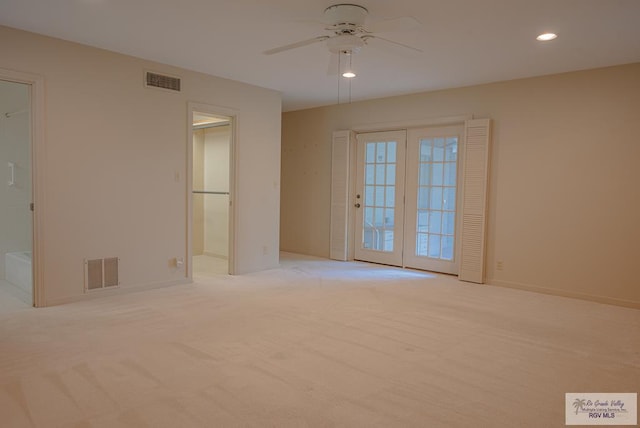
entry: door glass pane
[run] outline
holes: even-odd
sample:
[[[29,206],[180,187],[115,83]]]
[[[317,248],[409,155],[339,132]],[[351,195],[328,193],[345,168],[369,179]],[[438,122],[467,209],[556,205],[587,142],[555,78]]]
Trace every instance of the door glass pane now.
[[[444,164],[444,185],[449,186],[455,186],[456,184],[456,164],[454,163],[448,162]]]
[[[371,164],[372,165],[369,164],[365,166],[365,184],[369,185],[370,184],[374,184],[375,170],[375,165]]]
[[[426,210],[419,210],[418,213],[418,220],[417,231],[420,233],[424,233],[428,232],[428,226],[429,212]]]
[[[365,154],[365,186],[363,239],[362,246],[367,249],[392,252],[394,243],[395,213],[395,194],[397,147],[396,141],[384,142],[365,142],[366,147]]]
[[[391,230],[394,226],[394,220],[395,210],[391,208],[392,209],[389,208],[385,210],[385,222],[384,224],[385,228],[391,228]]]
[[[365,195],[364,202],[365,206],[371,206],[375,205],[374,196],[374,191],[375,187],[373,186],[365,186]]]
[[[436,162],[442,162],[444,159],[444,138],[436,138],[432,141],[434,141],[433,154],[433,161]]]
[[[388,164],[387,167],[387,173],[386,184],[391,185],[395,185],[396,167],[394,164]]]
[[[457,137],[450,137],[446,139],[446,147],[445,154],[446,152],[445,160],[448,161],[457,161],[457,149],[458,149],[457,145],[458,141]]]
[[[374,228],[370,227],[366,224],[364,227],[363,234],[363,245],[362,243],[363,248],[368,249],[372,249],[374,245],[375,241],[374,232]]]
[[[385,206],[385,187],[383,186],[376,186],[375,189],[375,196],[376,194],[375,201],[375,206]]]
[[[441,241],[441,236],[439,235],[430,234],[429,237],[429,241],[428,256],[432,258],[440,258],[441,252],[441,247],[440,249]]]
[[[394,251],[393,250],[394,231],[392,230],[384,230],[383,233],[384,234],[383,251],[390,252]]]
[[[429,208],[430,196],[430,188],[428,187],[420,187],[418,191],[418,209],[427,209]]]
[[[429,163],[421,163],[420,165],[419,176],[419,184],[422,186],[426,186],[430,185],[431,181],[430,179],[431,177],[431,164]]]
[[[373,226],[379,228],[383,228],[384,226],[384,208],[374,208],[374,219]]]
[[[415,255],[423,256],[445,260],[453,260],[455,252],[456,193],[458,137],[447,137],[425,138],[420,140],[417,212],[416,239]]]
[[[433,210],[442,210],[442,204],[443,188],[439,187],[433,187],[431,190],[430,208]]]
[[[443,183],[443,164],[441,163],[436,163],[432,164],[432,182],[431,180],[432,185],[437,186],[441,186]]]
[[[429,220],[429,232],[432,234],[441,234],[442,212],[440,211],[432,210],[430,211]]]
[[[390,186],[386,186],[386,206],[389,207],[395,207],[395,187]]]
[[[367,144],[366,147],[366,162],[367,164],[371,164],[375,163],[375,145],[373,144]]]
[[[432,160],[431,152],[432,142],[430,139],[422,139],[420,145],[420,162],[431,162]]]
[[[442,217],[443,225],[442,230],[443,234],[449,235],[453,235],[454,234],[455,226],[455,213],[453,212],[445,212]]]
[[[386,143],[382,142],[378,143],[377,144],[377,155],[376,162],[379,163],[385,163],[386,161]]]
[[[441,258],[447,260],[453,260],[454,248],[454,237],[450,236],[443,236],[442,239],[442,251]]]
[[[428,234],[424,233],[418,233],[416,239],[416,251],[417,255],[426,256],[428,255]]]
[[[385,181],[385,166],[384,164],[382,165],[377,165],[375,166],[376,170],[376,174],[375,183],[379,185],[384,185]]]
[[[443,203],[443,207],[445,211],[446,210],[455,211],[456,197],[456,188],[454,187],[446,187],[447,188],[444,188]]]
[[[390,163],[395,163],[396,161],[396,142],[391,141],[387,143],[387,162]]]
[[[365,226],[371,226],[372,228],[373,220],[373,208],[365,207],[364,212],[364,218]]]

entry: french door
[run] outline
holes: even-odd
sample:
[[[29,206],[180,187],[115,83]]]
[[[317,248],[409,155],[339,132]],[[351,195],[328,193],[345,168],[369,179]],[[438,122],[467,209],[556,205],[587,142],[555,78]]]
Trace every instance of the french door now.
[[[403,266],[453,274],[458,272],[458,240],[459,172],[459,146],[465,129],[461,127],[434,127],[401,131],[358,134],[357,143],[356,238],[355,259],[399,266]]]
[[[356,231],[359,236],[355,248],[355,259],[399,266],[402,265],[404,217],[404,199],[405,161],[406,131],[392,131],[360,134],[357,137],[357,148],[356,213]]]
[[[459,246],[458,220],[459,194],[458,190],[459,174],[459,147],[465,129],[461,127],[438,127],[409,130],[409,146],[407,156],[407,183],[406,208],[404,252],[404,266],[452,274],[457,274],[459,263],[456,250]]]

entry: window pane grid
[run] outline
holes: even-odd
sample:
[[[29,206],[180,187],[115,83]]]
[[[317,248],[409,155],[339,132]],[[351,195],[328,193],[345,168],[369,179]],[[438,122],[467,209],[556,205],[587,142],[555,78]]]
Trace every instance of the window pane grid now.
[[[363,240],[362,244],[363,248],[388,252],[393,252],[395,217],[395,186],[396,164],[396,141],[388,142],[367,142],[365,151],[366,155],[365,167],[364,227]]]
[[[421,138],[419,148],[419,165],[416,237],[416,255],[445,260],[453,260],[455,236],[455,210],[457,167],[457,137]]]

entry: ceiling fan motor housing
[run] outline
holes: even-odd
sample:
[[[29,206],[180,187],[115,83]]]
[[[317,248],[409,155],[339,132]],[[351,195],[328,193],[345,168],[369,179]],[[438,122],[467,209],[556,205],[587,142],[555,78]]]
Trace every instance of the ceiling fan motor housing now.
[[[329,7],[324,11],[325,21],[328,24],[337,27],[341,26],[345,24],[350,24],[350,26],[359,27],[363,26],[368,13],[367,9],[359,5],[347,4],[337,4]]]

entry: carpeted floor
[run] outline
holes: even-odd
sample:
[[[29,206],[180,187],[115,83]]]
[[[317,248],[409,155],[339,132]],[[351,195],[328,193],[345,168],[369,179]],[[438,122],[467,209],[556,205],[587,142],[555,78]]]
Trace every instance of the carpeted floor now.
[[[640,392],[640,311],[630,309],[457,281],[452,277],[361,263],[343,263],[283,253],[281,269],[240,276],[208,273],[191,284],[109,297],[43,309],[8,304],[0,305],[0,426],[7,427],[435,427],[564,427],[565,392]]]

